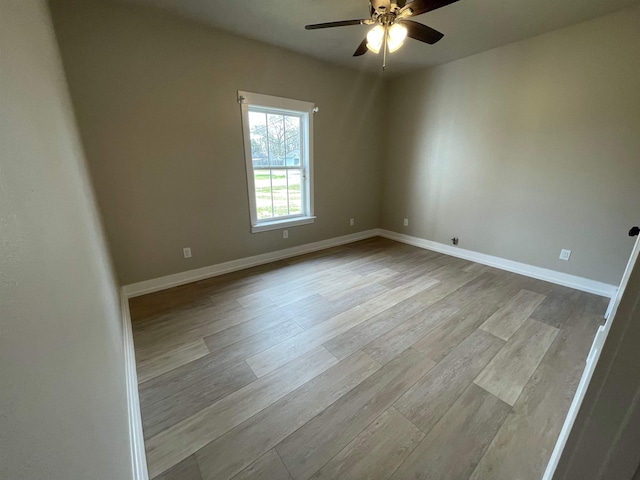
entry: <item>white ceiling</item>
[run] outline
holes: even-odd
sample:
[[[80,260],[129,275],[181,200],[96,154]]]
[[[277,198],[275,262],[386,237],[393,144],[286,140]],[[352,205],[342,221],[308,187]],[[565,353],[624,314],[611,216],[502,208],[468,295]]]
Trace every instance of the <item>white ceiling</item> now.
[[[381,59],[370,52],[360,58],[351,56],[368,31],[368,27],[363,25],[308,31],[303,28],[305,24],[351,19],[368,18],[368,0],[122,0],[126,2],[157,7],[239,35],[354,68],[380,72]],[[446,37],[433,46],[410,40],[398,51],[388,58],[388,74],[404,72],[421,67],[440,64],[597,17],[634,5],[640,5],[640,0],[461,0],[456,3],[414,18],[444,33]]]

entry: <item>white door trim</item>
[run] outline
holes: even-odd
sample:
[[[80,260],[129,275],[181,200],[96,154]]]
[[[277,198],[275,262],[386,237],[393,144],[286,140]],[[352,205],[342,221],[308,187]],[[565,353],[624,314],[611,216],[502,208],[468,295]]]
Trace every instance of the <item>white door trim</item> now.
[[[640,237],[638,237],[616,294],[612,299],[605,315],[607,319],[605,324],[599,327],[586,361],[586,366],[559,436],[544,474],[542,480],[551,480],[555,472],[585,396],[606,339],[610,331],[623,295],[626,289],[632,270],[638,259],[640,252]]]

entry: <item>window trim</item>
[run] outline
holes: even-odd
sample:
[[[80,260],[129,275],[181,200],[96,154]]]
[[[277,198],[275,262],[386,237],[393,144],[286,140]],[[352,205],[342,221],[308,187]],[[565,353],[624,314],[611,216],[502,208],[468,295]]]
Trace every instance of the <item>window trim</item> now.
[[[238,91],[238,100],[241,106],[243,140],[245,155],[245,163],[247,178],[247,191],[249,199],[251,232],[255,233],[313,223],[315,219],[314,212],[313,169],[313,112],[315,105],[310,102],[249,92]],[[294,113],[301,116],[302,137],[301,160],[304,183],[304,194],[301,200],[304,206],[302,215],[283,217],[277,217],[272,219],[258,220],[255,192],[254,171],[252,157],[249,124],[249,107],[262,108]]]

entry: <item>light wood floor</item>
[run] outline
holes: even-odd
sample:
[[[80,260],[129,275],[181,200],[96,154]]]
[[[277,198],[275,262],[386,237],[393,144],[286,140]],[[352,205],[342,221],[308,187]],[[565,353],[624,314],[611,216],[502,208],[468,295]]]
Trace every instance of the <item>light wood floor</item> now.
[[[540,479],[554,445],[581,374],[586,356],[608,302],[603,298],[379,238],[369,240],[218,277],[131,300],[142,413],[149,470],[151,479],[380,479]]]

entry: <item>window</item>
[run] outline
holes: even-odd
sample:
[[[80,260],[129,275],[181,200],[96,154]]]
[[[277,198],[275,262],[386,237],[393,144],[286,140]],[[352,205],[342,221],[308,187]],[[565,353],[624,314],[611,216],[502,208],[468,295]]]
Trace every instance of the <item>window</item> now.
[[[313,212],[312,151],[312,114],[314,107],[313,103],[246,92],[238,92],[238,97],[241,104],[247,177],[249,196],[252,233],[314,222]]]

